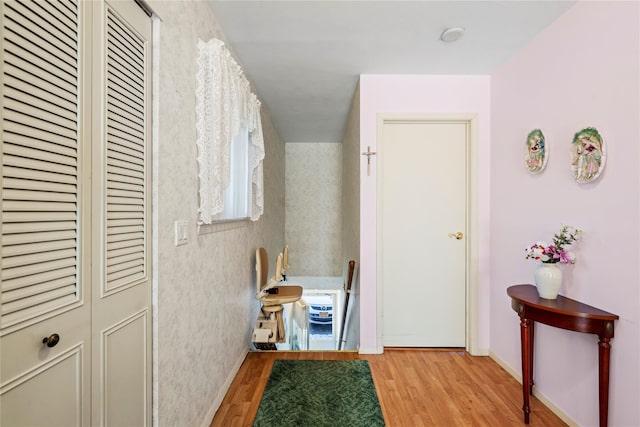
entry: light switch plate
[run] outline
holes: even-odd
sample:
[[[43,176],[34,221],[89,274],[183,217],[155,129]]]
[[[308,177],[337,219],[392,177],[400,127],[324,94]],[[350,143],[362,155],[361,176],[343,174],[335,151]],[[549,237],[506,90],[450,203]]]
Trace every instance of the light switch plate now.
[[[175,223],[175,246],[184,245],[188,243],[188,236],[187,232],[188,220],[176,220]]]

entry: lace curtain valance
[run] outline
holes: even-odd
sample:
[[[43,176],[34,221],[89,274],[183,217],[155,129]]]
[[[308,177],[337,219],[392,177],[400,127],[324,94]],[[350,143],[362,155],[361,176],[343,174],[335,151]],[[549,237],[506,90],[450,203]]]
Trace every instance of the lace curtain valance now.
[[[232,141],[238,134],[242,127],[248,129],[252,147],[249,163],[252,183],[250,217],[254,222],[263,214],[263,173],[264,145],[260,113],[260,102],[251,90],[249,82],[244,75],[242,70],[225,47],[223,42],[212,38],[209,42],[199,41],[196,80],[196,143],[198,148],[199,188],[200,203],[199,218],[204,224],[210,224],[213,216],[222,212],[224,205],[224,191],[229,187],[231,180],[230,150]]]

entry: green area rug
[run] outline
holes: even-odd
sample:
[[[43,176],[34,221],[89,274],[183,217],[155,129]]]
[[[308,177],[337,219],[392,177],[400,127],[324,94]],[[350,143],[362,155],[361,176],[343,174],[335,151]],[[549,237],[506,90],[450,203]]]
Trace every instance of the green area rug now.
[[[253,426],[260,427],[366,427],[386,426],[384,420],[375,389],[368,362],[364,360],[319,361],[315,360],[276,360],[266,386]]]

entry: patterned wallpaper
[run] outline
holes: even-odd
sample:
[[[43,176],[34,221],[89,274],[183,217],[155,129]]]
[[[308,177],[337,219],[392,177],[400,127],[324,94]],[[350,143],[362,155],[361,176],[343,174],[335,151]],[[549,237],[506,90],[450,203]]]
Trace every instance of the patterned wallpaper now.
[[[341,143],[287,143],[286,148],[285,239],[290,249],[289,256],[290,274],[297,276],[340,276],[342,272],[342,204]]]
[[[354,94],[351,107],[346,126],[342,147],[342,239],[343,259],[345,263],[352,259],[358,263],[360,254],[360,165],[363,160],[360,149],[360,91],[358,86]]]
[[[157,336],[154,353],[157,373],[155,379],[154,424],[165,426],[193,426],[208,425],[249,347],[250,335],[258,309],[255,293],[255,248],[264,245],[271,254],[284,246],[284,145],[264,108],[262,117],[266,153],[264,167],[265,197],[265,215],[256,223],[245,223],[241,227],[215,233],[197,235],[198,188],[195,135],[195,70],[198,39],[224,38],[207,2],[149,1],[161,19],[159,34],[159,141],[157,166],[155,173],[157,205],[153,207],[158,218],[155,224],[158,249],[156,256]],[[174,247],[174,220],[187,220],[189,241],[185,246]]]
[[[360,252],[360,165],[362,161],[360,146],[360,91],[358,86],[355,92],[347,122],[342,147],[342,226],[343,274],[346,280],[349,259],[356,261],[351,298],[347,315],[347,331],[344,349],[357,349],[360,341],[360,291],[359,280]]]

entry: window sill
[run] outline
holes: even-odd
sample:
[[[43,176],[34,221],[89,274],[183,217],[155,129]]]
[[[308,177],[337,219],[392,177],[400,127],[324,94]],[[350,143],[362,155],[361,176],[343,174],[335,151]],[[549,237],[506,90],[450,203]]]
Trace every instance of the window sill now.
[[[237,219],[221,221],[217,221],[210,224],[199,223],[197,227],[197,234],[200,235],[215,233],[241,228],[246,228],[249,220],[247,217],[243,219]]]

